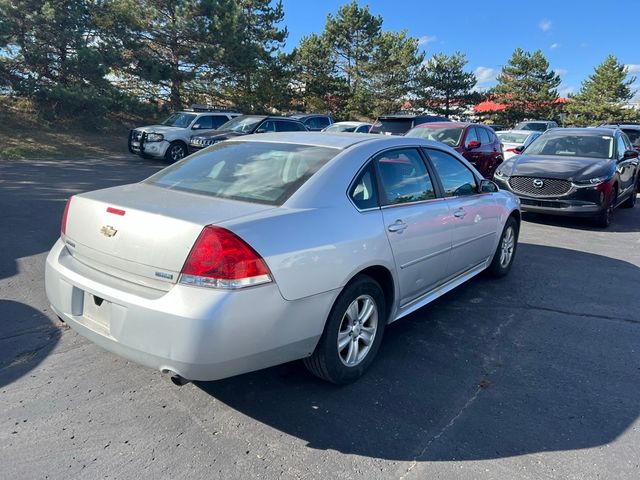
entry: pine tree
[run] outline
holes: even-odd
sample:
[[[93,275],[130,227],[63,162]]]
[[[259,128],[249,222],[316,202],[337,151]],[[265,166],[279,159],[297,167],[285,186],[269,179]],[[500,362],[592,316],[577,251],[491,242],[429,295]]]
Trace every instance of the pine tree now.
[[[503,67],[502,71],[497,78],[498,83],[494,90],[497,102],[509,106],[500,113],[500,122],[515,123],[526,118],[549,119],[555,117],[556,109],[554,102],[558,97],[557,89],[561,81],[559,75],[549,69],[549,63],[540,50],[531,53],[518,48],[513,53],[507,65]]]
[[[436,113],[447,116],[454,115],[461,115],[469,104],[478,100],[479,95],[472,91],[477,82],[475,75],[471,72],[464,72],[467,61],[465,55],[459,51],[450,56],[442,53],[435,54],[431,57],[420,71],[417,91],[423,105]]]
[[[575,95],[570,95],[570,102],[566,105],[567,117],[564,122],[569,125],[592,126],[602,123],[613,123],[633,120],[637,120],[638,115],[636,111],[624,107],[630,101],[634,94],[630,87],[636,77],[627,78],[627,72],[624,65],[618,62],[615,56],[609,55],[582,84],[581,90]]]

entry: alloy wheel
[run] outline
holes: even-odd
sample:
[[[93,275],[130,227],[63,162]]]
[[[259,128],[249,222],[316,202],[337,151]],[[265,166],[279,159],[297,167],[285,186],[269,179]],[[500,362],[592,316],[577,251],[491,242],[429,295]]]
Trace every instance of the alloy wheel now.
[[[510,226],[504,230],[501,246],[500,257],[500,266],[504,268],[509,265],[513,256],[515,244],[515,233],[513,228],[514,227]]]
[[[359,295],[349,306],[343,316],[339,328],[337,340],[337,346],[339,357],[342,363],[349,367],[354,367],[363,361],[371,349],[378,329],[378,309],[375,301],[370,295]]]

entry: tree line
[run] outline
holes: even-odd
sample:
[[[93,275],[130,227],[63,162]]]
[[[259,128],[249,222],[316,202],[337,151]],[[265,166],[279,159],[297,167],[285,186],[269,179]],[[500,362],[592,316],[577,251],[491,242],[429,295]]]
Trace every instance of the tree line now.
[[[509,107],[494,114],[490,120],[512,124],[526,117],[557,118],[561,107],[557,102],[560,79],[540,50],[531,53],[517,48],[497,78],[497,87],[480,93],[474,73],[467,70],[467,59],[461,51],[450,55],[437,53],[427,59],[419,41],[405,32],[384,30],[383,18],[353,0],[327,16],[323,32],[306,35],[292,51],[284,51],[288,34],[281,1],[261,0],[0,0],[0,92],[31,99],[42,112],[54,117],[91,115],[98,118],[114,111],[125,112],[176,110],[193,103],[224,106],[248,113],[315,111],[329,112],[339,119],[369,119],[383,113],[409,108],[456,117],[464,116],[468,106],[487,98]],[[565,107],[567,124],[585,124],[634,119],[638,113],[623,107],[635,95],[630,86],[634,81],[615,57],[609,56],[591,75]]]

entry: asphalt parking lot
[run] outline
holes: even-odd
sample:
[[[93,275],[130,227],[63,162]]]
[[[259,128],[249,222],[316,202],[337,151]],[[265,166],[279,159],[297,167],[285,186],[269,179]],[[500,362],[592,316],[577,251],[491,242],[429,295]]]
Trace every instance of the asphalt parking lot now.
[[[84,160],[0,162],[0,477],[13,479],[58,478],[391,479],[527,479],[640,478],[640,208],[617,211],[610,230],[595,230],[585,222],[526,215],[512,273],[500,281],[481,276],[389,328],[377,360],[367,375],[352,386],[336,387],[315,379],[297,362],[221,381],[175,387],[160,373],[132,364],[100,349],[61,324],[48,308],[43,282],[45,255],[57,237],[65,199],[73,193],[141,180],[164,165],[132,157]]]

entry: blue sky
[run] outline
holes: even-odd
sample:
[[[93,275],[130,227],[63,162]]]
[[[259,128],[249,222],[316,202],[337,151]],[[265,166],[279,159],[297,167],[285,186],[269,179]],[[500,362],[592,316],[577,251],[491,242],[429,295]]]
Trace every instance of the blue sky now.
[[[383,29],[390,30],[406,29],[411,36],[419,39],[428,56],[436,52],[452,53],[458,50],[467,54],[468,69],[476,72],[481,88],[495,85],[495,77],[517,46],[529,51],[541,49],[553,68],[561,75],[562,84],[559,90],[561,95],[578,91],[582,82],[609,53],[616,55],[619,61],[630,66],[629,70],[637,77],[633,90],[640,90],[640,30],[637,26],[640,7],[640,0],[614,0],[607,3],[567,0],[525,2],[488,0],[481,2],[460,2],[424,0],[360,0],[361,5],[368,4],[372,12],[384,18]],[[286,25],[289,31],[287,50],[294,48],[303,36],[322,31],[328,13],[333,13],[349,0],[283,0]]]

